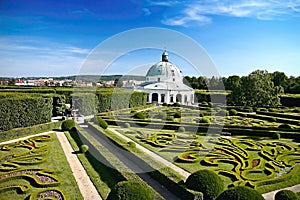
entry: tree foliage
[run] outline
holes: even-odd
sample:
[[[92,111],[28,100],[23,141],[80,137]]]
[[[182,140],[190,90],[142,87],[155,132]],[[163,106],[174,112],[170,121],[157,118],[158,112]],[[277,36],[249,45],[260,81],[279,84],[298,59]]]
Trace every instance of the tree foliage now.
[[[282,86],[274,86],[271,76],[267,71],[258,70],[251,73],[247,76],[242,77],[237,87],[234,88],[229,98],[229,103],[233,105],[248,106],[260,107],[269,106],[280,106],[280,100],[279,96],[282,92]]]

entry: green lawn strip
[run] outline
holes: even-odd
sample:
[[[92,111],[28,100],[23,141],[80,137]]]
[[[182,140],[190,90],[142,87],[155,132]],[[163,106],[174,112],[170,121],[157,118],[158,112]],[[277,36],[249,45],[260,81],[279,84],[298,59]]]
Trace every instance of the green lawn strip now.
[[[101,185],[106,184],[104,192],[100,185],[95,187],[99,187],[98,191],[104,199],[106,199],[110,191],[118,182],[126,180],[139,181],[144,182],[139,176],[132,171],[122,162],[103,146],[94,138],[88,134],[85,130],[78,126],[76,126],[77,129],[81,134],[84,138],[82,138],[84,143],[86,144],[89,142],[90,149],[94,147],[99,154],[97,155],[97,159],[92,155],[90,153],[86,153],[86,157],[87,157],[90,164],[94,169],[95,173],[97,173],[101,180]],[[154,194],[156,199],[163,199],[163,197],[154,190]],[[102,163],[105,162],[105,164]],[[111,167],[108,166],[113,166]]]
[[[59,181],[58,186],[52,186],[42,185],[36,184],[32,179],[24,178],[27,176],[21,176],[17,179],[11,179],[8,181],[1,182],[0,187],[12,186],[16,189],[2,190],[0,193],[1,198],[6,199],[29,199],[29,196],[46,190],[57,190],[62,191],[66,198],[71,199],[83,199],[69,165],[62,148],[55,134],[51,134],[51,140],[42,142],[34,142],[39,147],[45,146],[49,150],[47,154],[35,154],[35,156],[45,158],[45,161],[43,162],[32,164],[21,164],[22,162],[18,164],[20,167],[17,171],[35,170],[39,169],[44,170],[41,172],[52,172],[48,175],[55,177]],[[9,151],[1,151],[1,156],[17,155],[21,153],[26,154],[25,161],[26,163],[26,158],[33,154],[27,149],[29,148],[19,147],[14,148],[13,146]],[[25,194],[20,192],[20,189],[25,186],[29,186],[29,190]],[[7,172],[0,172],[0,175],[11,173],[16,171],[9,171]],[[20,157],[19,161],[22,161],[22,157]],[[37,151],[40,148],[36,148]]]
[[[184,183],[185,177],[184,177],[172,169],[159,162],[155,160],[150,156],[142,151],[132,147],[128,145],[127,141],[120,137],[115,134],[109,130],[105,130],[93,123],[89,123],[90,126],[106,135],[109,139],[120,147],[130,152],[134,155],[136,159],[140,159],[141,163],[145,163],[151,167],[156,170],[149,172],[148,174],[158,181],[164,185],[172,192],[182,198],[189,199],[194,199],[195,194],[200,195],[202,195],[189,190],[185,189]]]

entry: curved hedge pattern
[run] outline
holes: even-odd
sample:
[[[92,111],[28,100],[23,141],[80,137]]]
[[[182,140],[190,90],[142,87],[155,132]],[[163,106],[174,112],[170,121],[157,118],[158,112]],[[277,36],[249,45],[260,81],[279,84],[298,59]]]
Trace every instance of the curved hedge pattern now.
[[[10,151],[15,148],[21,148],[25,150],[18,154],[6,153],[0,159],[0,196],[1,192],[11,190],[17,190],[18,193],[30,193],[33,187],[38,188],[44,188],[41,190],[34,190],[35,192],[30,195],[30,199],[66,199],[65,194],[59,190],[55,189],[48,189],[48,187],[59,187],[61,183],[60,179],[55,175],[54,175],[52,170],[48,169],[44,169],[31,167],[33,165],[41,163],[46,161],[46,157],[49,152],[49,148],[47,144],[42,145],[44,142],[52,140],[50,135],[44,135],[42,136],[38,136],[28,139],[0,146],[0,151]],[[26,179],[28,182],[21,181]]]

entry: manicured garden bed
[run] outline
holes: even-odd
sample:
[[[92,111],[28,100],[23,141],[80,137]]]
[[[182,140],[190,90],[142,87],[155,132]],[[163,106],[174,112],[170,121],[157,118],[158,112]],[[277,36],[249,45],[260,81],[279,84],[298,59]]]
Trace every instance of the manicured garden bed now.
[[[83,199],[72,173],[63,151],[55,134],[51,134],[49,135],[39,136],[33,137],[29,139],[3,145],[0,146],[0,196],[4,199],[42,199],[46,198],[61,199]]]

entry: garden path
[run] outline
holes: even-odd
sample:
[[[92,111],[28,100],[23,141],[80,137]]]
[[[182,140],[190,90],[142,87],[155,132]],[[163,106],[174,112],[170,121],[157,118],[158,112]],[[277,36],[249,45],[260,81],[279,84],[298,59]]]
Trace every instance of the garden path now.
[[[128,142],[130,142],[130,141],[135,143],[137,148],[141,150],[156,160],[160,162],[168,167],[172,168],[172,169],[186,178],[190,175],[190,173],[175,165],[169,161],[165,159],[153,152],[144,147],[139,144],[135,142],[129,138],[120,133],[113,128],[107,128],[111,131]]]
[[[63,132],[56,132],[56,134],[60,142],[65,154],[70,166],[81,193],[85,200],[101,200],[101,198],[92,182],[91,181],[84,168],[78,159],[76,155],[76,154],[73,153],[74,151],[71,146],[68,140]]]

